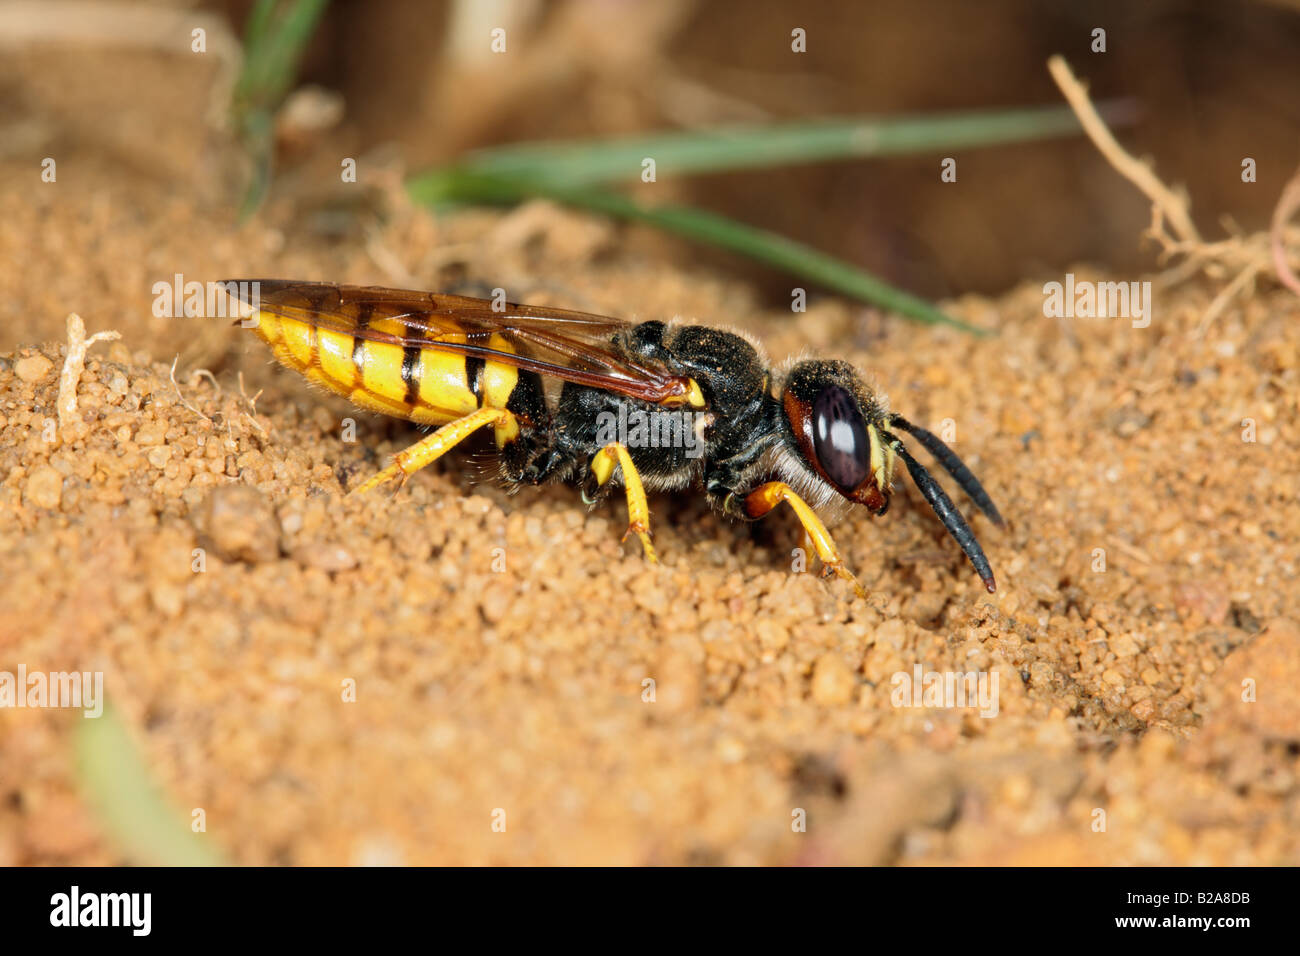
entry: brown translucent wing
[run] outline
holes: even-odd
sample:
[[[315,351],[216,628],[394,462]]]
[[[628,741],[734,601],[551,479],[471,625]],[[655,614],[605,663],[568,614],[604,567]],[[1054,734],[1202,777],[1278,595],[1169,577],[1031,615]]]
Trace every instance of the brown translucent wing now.
[[[657,403],[688,394],[690,380],[663,368],[615,353],[611,339],[629,325],[623,320],[563,309],[506,303],[500,311],[494,310],[492,300],[438,293],[282,280],[229,280],[224,283],[233,296],[266,312],[367,340],[472,356]],[[515,352],[489,346],[492,335],[500,335]],[[463,336],[465,341],[446,341],[447,335]]]

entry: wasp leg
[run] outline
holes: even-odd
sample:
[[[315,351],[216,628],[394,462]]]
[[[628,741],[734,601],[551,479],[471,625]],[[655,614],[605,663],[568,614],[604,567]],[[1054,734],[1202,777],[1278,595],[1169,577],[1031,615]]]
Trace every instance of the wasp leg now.
[[[788,503],[801,522],[806,533],[823,565],[825,574],[833,573],[850,583],[859,597],[866,598],[867,594],[851,572],[845,567],[834,542],[825,526],[810,506],[785,483],[774,481],[759,486],[738,501],[734,495],[729,495],[724,503],[724,510],[731,511],[749,520],[756,520],[765,516],[782,502]]]
[[[626,447],[618,443],[611,443],[596,453],[589,466],[590,476],[594,479],[597,490],[606,485],[612,477],[616,467],[621,466],[629,513],[629,524],[622,540],[634,532],[641,540],[647,560],[651,563],[659,563],[651,539],[649,525],[649,509],[643,485]],[[584,492],[584,497],[589,501],[594,497]]]
[[[378,473],[354,490],[353,494],[363,494],[394,478],[400,477],[402,486],[414,472],[432,463],[479,428],[492,424],[507,430],[516,425],[513,414],[505,409],[485,407],[441,427],[431,434],[395,455],[393,464]]]

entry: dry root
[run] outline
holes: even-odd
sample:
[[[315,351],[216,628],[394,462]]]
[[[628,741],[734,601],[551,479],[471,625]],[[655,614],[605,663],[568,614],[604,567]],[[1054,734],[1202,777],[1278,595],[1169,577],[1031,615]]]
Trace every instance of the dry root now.
[[[1118,172],[1140,189],[1152,202],[1152,224],[1143,235],[1160,244],[1159,262],[1173,264],[1156,279],[1156,286],[1169,287],[1200,273],[1217,282],[1227,282],[1208,307],[1199,324],[1198,333],[1203,335],[1215,318],[1238,296],[1252,294],[1258,276],[1271,274],[1282,284],[1300,295],[1300,285],[1287,258],[1287,246],[1300,246],[1300,228],[1286,226],[1288,220],[1300,205],[1300,171],[1289,181],[1275,209],[1270,233],[1248,235],[1229,223],[1229,239],[1209,244],[1202,239],[1190,215],[1190,203],[1184,192],[1170,189],[1157,176],[1149,163],[1134,158],[1119,145],[1092,105],[1085,86],[1075,76],[1059,54],[1048,60],[1048,69],[1088,135],[1103,156]]]
[[[82,425],[77,414],[77,388],[84,366],[86,353],[90,346],[99,341],[120,340],[120,333],[113,331],[98,332],[87,339],[83,320],[75,313],[70,313],[66,319],[68,337],[67,354],[61,374],[57,402],[60,433],[69,438],[74,438]]]

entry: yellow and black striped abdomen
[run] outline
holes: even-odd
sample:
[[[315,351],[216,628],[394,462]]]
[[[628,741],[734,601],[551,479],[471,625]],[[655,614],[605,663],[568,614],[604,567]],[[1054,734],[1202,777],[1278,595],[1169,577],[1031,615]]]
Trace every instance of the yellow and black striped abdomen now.
[[[258,311],[256,332],[269,344],[278,360],[313,381],[366,409],[431,425],[443,425],[483,407],[505,408],[520,376],[517,368],[506,363],[465,356],[428,346],[378,342],[349,333],[321,327],[314,322]],[[411,330],[391,319],[374,319],[365,326],[376,331],[411,338]],[[496,351],[514,352],[503,336],[493,334],[486,345]],[[465,343],[465,334],[441,333],[427,340]]]

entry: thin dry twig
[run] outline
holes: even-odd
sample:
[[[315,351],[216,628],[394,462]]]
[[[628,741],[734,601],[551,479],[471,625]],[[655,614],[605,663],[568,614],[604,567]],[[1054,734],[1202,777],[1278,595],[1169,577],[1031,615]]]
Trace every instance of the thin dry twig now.
[[[256,402],[263,392],[261,388],[257,393],[250,397],[246,394],[242,371],[239,371],[237,379],[241,398],[245,401],[249,408],[249,412],[242,413],[249,422],[261,435],[264,440],[268,437],[268,432],[256,419]]]
[[[1300,282],[1287,261],[1284,242],[1284,235],[1287,222],[1300,206],[1300,169],[1297,169],[1284,188],[1273,213],[1270,232],[1270,250],[1274,267],[1279,280],[1288,288],[1300,296]]]
[[[205,377],[210,381],[214,389],[219,396],[222,391],[221,387],[214,375],[211,371],[205,368],[191,370],[187,384],[193,387],[198,379]]]
[[[1184,241],[1200,242],[1200,236],[1190,216],[1186,199],[1171,190],[1157,177],[1149,164],[1133,157],[1119,145],[1091,103],[1086,86],[1077,79],[1062,56],[1058,54],[1048,60],[1049,71],[1089,137],[1108,162],[1122,175],[1139,188],[1169,219],[1175,233]]]
[[[77,388],[84,366],[86,353],[90,346],[99,341],[108,341],[121,339],[120,333],[111,330],[96,333],[87,339],[83,320],[77,313],[70,313],[66,320],[68,338],[67,353],[61,374],[57,404],[60,431],[73,431],[73,425],[81,424],[77,414]]]
[[[1219,292],[1206,310],[1197,326],[1197,335],[1202,336],[1207,332],[1210,325],[1236,297],[1240,293],[1248,288],[1253,290],[1255,278],[1266,268],[1260,261],[1252,261],[1242,268],[1233,280]]]
[[[1145,234],[1161,244],[1160,261],[1180,260],[1155,279],[1160,287],[1174,286],[1199,273],[1216,281],[1231,280],[1218,293],[1198,323],[1197,334],[1204,335],[1211,324],[1237,296],[1253,292],[1256,278],[1272,270],[1282,284],[1300,294],[1300,284],[1287,261],[1287,240],[1300,241],[1300,231],[1285,224],[1300,205],[1300,170],[1285,188],[1275,210],[1270,234],[1245,235],[1239,228],[1228,224],[1229,238],[1215,243],[1204,242],[1192,221],[1186,196],[1162,183],[1148,163],[1135,159],[1119,145],[1091,104],[1085,85],[1079,81],[1061,56],[1055,55],[1048,60],[1048,69],[1094,145],[1119,173],[1139,188],[1152,202],[1152,223]]]
[[[179,354],[174,359],[170,371],[169,376],[178,400],[183,407],[192,412],[201,419],[210,425],[213,424],[211,419],[197,408],[188,402],[183,396],[175,377],[176,366],[179,360]]]

